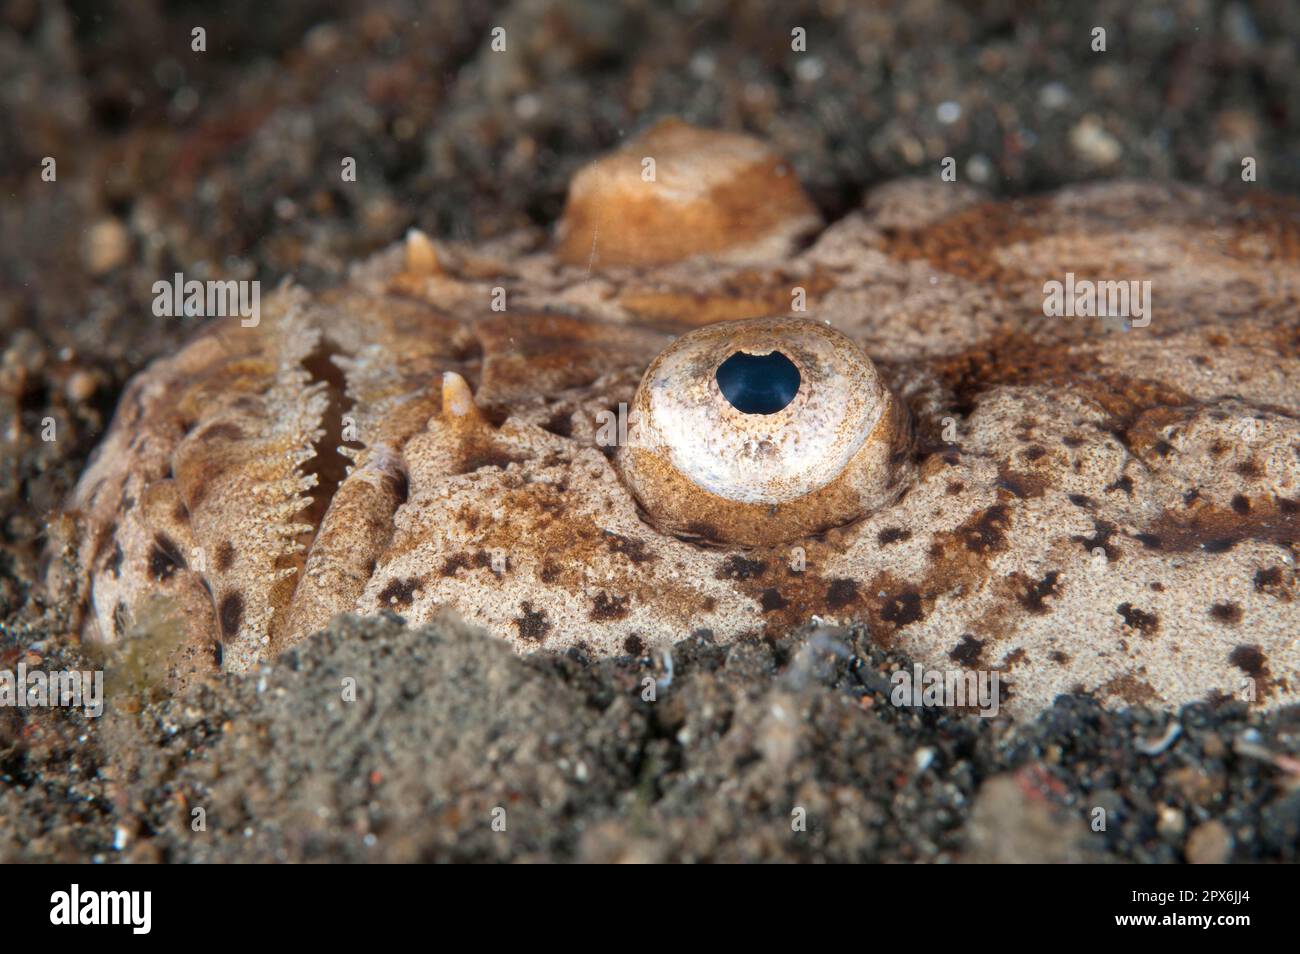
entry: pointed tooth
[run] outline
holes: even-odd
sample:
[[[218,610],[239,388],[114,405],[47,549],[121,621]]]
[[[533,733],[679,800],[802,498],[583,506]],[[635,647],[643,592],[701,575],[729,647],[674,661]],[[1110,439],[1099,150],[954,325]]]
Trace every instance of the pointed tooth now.
[[[413,228],[406,233],[404,249],[404,261],[405,269],[408,273],[420,275],[436,275],[442,273],[436,250],[428,235],[419,229]]]
[[[458,373],[449,371],[443,373],[442,398],[442,416],[445,421],[454,424],[483,424],[484,419],[480,410],[476,404],[472,393],[465,379]]]

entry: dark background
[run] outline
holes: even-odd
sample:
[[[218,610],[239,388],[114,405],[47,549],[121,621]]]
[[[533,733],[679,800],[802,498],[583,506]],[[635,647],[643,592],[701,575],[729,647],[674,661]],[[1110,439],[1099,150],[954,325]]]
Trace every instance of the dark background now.
[[[961,178],[1000,194],[1023,194],[1074,181],[1119,176],[1222,183],[1239,175],[1241,155],[1256,156],[1262,186],[1300,192],[1300,5],[1291,0],[1236,2],[798,2],[523,0],[511,4],[423,2],[48,2],[5,0],[0,6],[0,248],[0,335],[28,326],[57,342],[102,348],[135,364],[165,346],[155,322],[135,323],[153,280],[176,269],[273,281],[287,274],[312,285],[416,224],[439,236],[472,237],[555,220],[574,169],[662,115],[760,133],[792,160],[801,179],[831,218],[856,205],[865,188],[894,176],[934,172],[942,156],[957,158]],[[337,172],[343,155],[357,158],[358,182],[343,184]],[[43,156],[58,159],[58,183],[39,181]],[[507,55],[487,48],[494,26],[507,30]],[[207,30],[207,52],[192,52],[189,33],[198,25]],[[808,52],[791,52],[790,33],[805,28]],[[1091,30],[1106,28],[1107,52],[1092,52]]]

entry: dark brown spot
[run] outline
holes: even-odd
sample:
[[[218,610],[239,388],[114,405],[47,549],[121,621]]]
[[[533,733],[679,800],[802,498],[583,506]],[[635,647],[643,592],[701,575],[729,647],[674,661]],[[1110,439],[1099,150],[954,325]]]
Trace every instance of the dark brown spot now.
[[[766,570],[768,564],[759,560],[752,560],[739,555],[733,555],[723,562],[715,574],[715,578],[742,581],[760,577]]]
[[[1218,622],[1225,625],[1236,625],[1242,619],[1242,611],[1237,604],[1229,602],[1213,604],[1209,610],[1209,615]]]
[[[902,528],[892,527],[881,530],[878,536],[878,542],[882,547],[897,542],[910,540],[913,532]]]
[[[242,597],[238,592],[229,592],[221,601],[218,614],[223,639],[232,639],[238,632],[240,627],[244,605]]]
[[[1279,595],[1283,584],[1283,575],[1280,567],[1259,568],[1254,576],[1254,587],[1257,592]]]
[[[1159,629],[1159,618],[1154,614],[1148,613],[1126,602],[1117,606],[1117,611],[1123,618],[1126,626],[1136,629],[1144,636],[1154,635]]]
[[[980,662],[984,648],[985,642],[975,638],[972,634],[966,633],[961,636],[959,643],[948,652],[949,658],[965,667],[974,667]]]
[[[624,650],[630,655],[640,657],[644,652],[644,642],[637,634],[630,634],[624,641]]]
[[[1101,695],[1118,697],[1130,705],[1140,705],[1147,704],[1160,697],[1155,689],[1147,682],[1131,674],[1127,673],[1122,675],[1114,677],[1099,687],[1098,691]]]
[[[1094,519],[1094,535],[1087,537],[1080,535],[1073,535],[1071,539],[1082,544],[1090,554],[1099,547],[1103,550],[1108,562],[1114,562],[1118,560],[1118,550],[1110,545],[1108,541],[1115,532],[1115,525],[1108,522]]]
[[[1037,615],[1045,614],[1049,608],[1045,603],[1045,599],[1058,593],[1057,583],[1059,576],[1059,571],[1049,571],[1041,580],[1035,581],[1029,580],[1019,574],[1015,574],[1022,587],[1017,597],[1020,604],[1030,612]]]
[[[1267,660],[1260,647],[1255,644],[1243,644],[1235,647],[1229,655],[1228,661],[1253,678],[1260,678],[1268,674]]]
[[[1034,498],[1042,496],[1044,491],[1044,482],[1040,477],[1008,471],[1005,467],[1000,469],[996,486],[1020,499]]]
[[[413,578],[401,579],[391,579],[378,595],[379,602],[384,605],[397,605],[408,607],[413,603],[415,591],[419,588],[422,582],[421,578],[411,577]]]
[[[235,556],[235,549],[229,540],[221,542],[218,547],[215,556],[216,566],[218,570],[223,572],[229,570],[233,564]]]
[[[594,621],[613,621],[627,617],[630,611],[628,607],[630,596],[613,596],[602,590],[593,598],[590,619]]]
[[[968,550],[983,555],[1003,551],[1006,547],[1005,533],[1009,525],[1009,510],[1004,504],[998,504],[988,508],[970,519],[957,528],[957,532]]]
[[[844,578],[839,578],[831,581],[826,594],[826,601],[829,608],[833,610],[841,609],[855,602],[858,598],[858,585],[855,580]]]
[[[888,597],[880,612],[881,618],[899,628],[922,619],[924,614],[920,595],[914,591],[906,591],[896,595]]]
[[[648,552],[643,542],[608,531],[603,531],[603,538],[612,553],[624,554],[634,565],[654,561],[654,555]]]
[[[787,608],[791,604],[781,594],[777,589],[769,587],[764,589],[760,595],[760,604],[764,613],[773,612]]]
[[[1231,503],[1232,510],[1240,515],[1247,515],[1250,511],[1250,504],[1248,499],[1244,495],[1238,494],[1233,496]]]
[[[520,639],[532,642],[541,642],[552,627],[544,611],[534,611],[532,602],[525,601],[520,604],[522,616],[515,618],[514,621],[518,629]]]
[[[491,555],[484,550],[479,550],[472,554],[461,552],[453,555],[445,560],[440,572],[443,577],[453,577],[462,569],[491,569],[498,578],[502,575],[493,567]]]

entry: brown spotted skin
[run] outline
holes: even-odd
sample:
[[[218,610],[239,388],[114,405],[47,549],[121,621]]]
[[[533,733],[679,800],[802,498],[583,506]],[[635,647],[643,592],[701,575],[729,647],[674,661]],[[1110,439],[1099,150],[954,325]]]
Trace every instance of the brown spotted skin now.
[[[128,638],[151,600],[176,608],[187,632],[177,682],[216,664],[243,671],[301,639],[339,612],[395,611],[417,624],[447,606],[523,650],[575,647],[595,655],[651,652],[699,629],[722,641],[779,633],[809,618],[865,621],[874,637],[935,668],[998,668],[1010,690],[1006,712],[1033,712],[1064,691],[1092,691],[1109,703],[1171,706],[1222,694],[1269,706],[1300,700],[1300,597],[1294,560],[1300,539],[1300,215],[1293,200],[1126,182],[1083,187],[998,205],[961,186],[933,181],[887,184],[805,247],[791,237],[742,262],[705,257],[624,265],[590,260],[565,244],[580,222],[561,226],[559,251],[529,235],[472,247],[413,239],[356,269],[336,290],[316,297],[292,288],[270,297],[255,330],[228,319],[134,379],[69,508],[79,522],[71,577],[52,579],[85,605],[83,636],[108,643]],[[596,440],[599,413],[631,401],[647,364],[680,333],[711,321],[789,314],[795,288],[805,290],[808,316],[829,322],[864,348],[916,426],[907,483],[896,500],[855,522],[794,541],[748,547],[720,544],[708,518],[676,535],[655,529]],[[1094,318],[1044,318],[1041,286],[1071,270],[1080,278],[1151,280],[1153,313],[1149,327],[1124,331]],[[507,310],[492,310],[498,287]]]

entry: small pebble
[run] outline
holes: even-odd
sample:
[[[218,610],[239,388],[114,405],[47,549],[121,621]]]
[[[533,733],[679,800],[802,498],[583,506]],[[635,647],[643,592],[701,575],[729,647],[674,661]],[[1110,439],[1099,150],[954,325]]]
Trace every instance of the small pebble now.
[[[1070,130],[1069,139],[1072,150],[1082,158],[1097,166],[1108,166],[1118,161],[1122,155],[1123,148],[1120,142],[1106,130],[1099,119],[1094,116],[1086,116]]]
[[[100,382],[100,378],[95,372],[80,370],[70,375],[65,388],[65,392],[69,400],[75,403],[82,403],[88,401],[98,389]]]
[[[974,182],[981,185],[988,183],[992,178],[994,171],[993,165],[989,159],[983,155],[977,154],[967,160],[966,169],[967,176]]]
[[[1158,833],[1164,838],[1170,841],[1175,841],[1182,836],[1186,829],[1186,819],[1184,813],[1174,806],[1164,805],[1159,808],[1156,828]]]
[[[1040,89],[1038,99],[1039,103],[1043,108],[1054,111],[1063,108],[1071,99],[1070,91],[1064,84],[1058,81],[1054,81],[1045,85]]]
[[[1192,831],[1187,840],[1185,851],[1187,862],[1195,864],[1222,864],[1229,860],[1233,846],[1233,839],[1227,828],[1219,821],[1213,820],[1200,825]]]
[[[128,258],[130,246],[129,234],[124,224],[116,218],[105,218],[91,226],[86,241],[86,265],[92,275],[100,276],[122,265]]]

